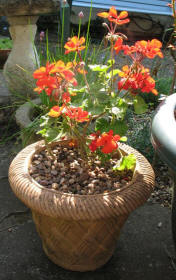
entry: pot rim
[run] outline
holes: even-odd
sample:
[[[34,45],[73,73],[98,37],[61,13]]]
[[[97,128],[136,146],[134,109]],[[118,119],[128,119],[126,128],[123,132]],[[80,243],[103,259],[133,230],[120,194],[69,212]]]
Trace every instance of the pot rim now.
[[[120,143],[119,148],[127,153],[134,153],[136,157],[136,168],[131,182],[125,187],[120,190],[115,190],[110,192],[91,195],[84,195],[64,193],[52,189],[48,189],[36,182],[29,174],[28,169],[30,163],[33,155],[39,150],[45,149],[44,141],[39,141],[26,147],[18,154],[12,162],[9,169],[9,180],[12,188],[16,195],[28,206],[40,212],[43,212],[48,215],[54,215],[58,216],[57,209],[60,215],[68,219],[71,215],[75,219],[86,219],[92,217],[92,214],[90,208],[93,208],[93,212],[96,212],[93,219],[97,219],[103,216],[107,218],[110,214],[117,215],[124,213],[129,213],[144,203],[152,191],[154,186],[154,173],[148,161],[138,152],[136,150],[125,144]],[[64,141],[58,141],[52,145],[56,145]],[[99,204],[99,210],[97,210],[96,204]],[[45,210],[49,208],[48,212]]]

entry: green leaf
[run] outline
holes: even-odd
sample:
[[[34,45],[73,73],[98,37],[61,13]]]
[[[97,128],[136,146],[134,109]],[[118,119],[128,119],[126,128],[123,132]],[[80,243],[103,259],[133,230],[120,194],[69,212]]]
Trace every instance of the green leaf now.
[[[125,136],[124,136],[120,138],[120,141],[125,142],[127,141],[127,137]]]
[[[119,73],[121,71],[118,69],[114,69],[114,70],[109,72],[106,76],[106,78],[110,78],[113,77]]]
[[[111,66],[103,65],[98,65],[94,64],[96,65],[88,65],[89,68],[93,71],[102,72],[106,72],[109,68]]]
[[[86,97],[84,100],[81,98],[77,98],[72,102],[72,106],[78,107],[82,107],[84,109],[88,107],[88,103],[89,101]]]
[[[100,118],[96,120],[95,130],[98,131],[98,129],[101,133],[104,132],[108,132],[110,129],[110,125],[107,119],[103,118]]]
[[[109,59],[107,62],[107,64],[111,66],[115,64],[115,60],[113,59]]]
[[[93,104],[89,104],[88,108],[87,109],[87,110],[92,116],[101,114],[103,111],[104,113],[105,107],[103,104],[94,106]]]
[[[133,171],[136,165],[136,156],[135,158],[134,154],[129,154],[128,156],[124,156],[121,161],[120,164],[120,166],[117,166],[117,165],[113,167],[113,169],[114,171],[119,170],[117,171],[131,170]]]
[[[48,114],[45,115],[40,118],[40,127],[49,126],[54,122],[54,119],[48,116]]]
[[[94,98],[96,98],[97,102],[95,102],[101,104],[104,103],[109,103],[109,99],[110,99],[106,91],[104,91],[103,87],[98,93],[98,90],[95,94],[94,92]],[[94,104],[94,106],[97,106],[97,104]]]
[[[45,128],[41,130],[36,132],[36,134],[41,134],[44,138],[46,133],[46,128]]]
[[[125,135],[128,128],[126,123],[123,119],[122,121],[120,120],[116,120],[112,123],[114,124],[111,124],[110,129],[112,129],[115,135],[116,134],[120,134],[118,135],[123,136]]]
[[[134,110],[136,114],[142,114],[146,112],[148,108],[148,107],[144,100],[141,96],[136,96],[134,99],[134,103],[133,101],[134,106]]]
[[[57,128],[50,128],[46,130],[45,137],[46,137],[48,142],[51,142],[56,141],[60,138],[59,133],[60,135],[60,129],[56,127]]]
[[[74,92],[75,93],[82,93],[86,91],[86,86],[79,89],[77,88],[70,88],[69,91],[70,93]]]

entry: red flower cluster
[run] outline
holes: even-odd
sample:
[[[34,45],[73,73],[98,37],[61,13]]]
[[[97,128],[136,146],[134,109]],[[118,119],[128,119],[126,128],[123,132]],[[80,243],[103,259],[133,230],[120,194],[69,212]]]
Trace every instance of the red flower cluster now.
[[[127,65],[122,68],[123,71],[119,73],[119,76],[123,78],[118,82],[118,89],[120,90],[125,89],[123,90],[128,90],[130,91],[132,95],[136,95],[138,92],[138,90],[141,90],[143,92],[147,92],[147,93],[151,92],[155,95],[159,94],[155,88],[155,80],[150,76],[149,69],[145,68],[142,66],[136,71],[138,72],[132,72],[132,71]]]
[[[92,141],[89,146],[90,149],[93,153],[98,147],[102,147],[101,151],[106,154],[110,153],[117,149],[118,148],[118,144],[117,143],[120,139],[121,137],[118,135],[114,135],[113,137],[113,130],[110,130],[110,131],[101,135],[99,135],[99,132],[91,135],[94,139]]]

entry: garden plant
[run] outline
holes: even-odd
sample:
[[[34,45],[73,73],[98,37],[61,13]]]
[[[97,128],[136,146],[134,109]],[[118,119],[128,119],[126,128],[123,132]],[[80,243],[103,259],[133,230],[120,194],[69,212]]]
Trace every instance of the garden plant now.
[[[161,50],[162,44],[157,38],[150,41],[138,41],[133,45],[126,44],[126,36],[117,31],[117,26],[129,23],[128,13],[124,10],[118,14],[113,6],[108,12],[98,13],[98,16],[109,21],[103,25],[107,30],[105,42],[109,50],[109,57],[106,64],[87,64],[84,60],[84,52],[86,48],[86,40],[78,34],[68,39],[64,46],[66,56],[73,53],[73,60],[66,62],[62,60],[48,62],[32,74],[36,82],[36,88],[33,90],[46,100],[43,114],[40,118],[40,127],[37,133],[44,139],[27,147],[19,153],[10,166],[9,177],[12,188],[18,197],[32,209],[33,217],[38,231],[43,241],[43,247],[47,255],[56,263],[66,268],[82,271],[96,269],[105,263],[112,255],[120,230],[130,213],[147,200],[154,187],[154,173],[148,161],[134,149],[123,143],[128,139],[125,137],[128,127],[127,109],[132,107],[137,115],[147,111],[147,105],[140,93],[158,95],[155,85],[155,80],[151,77],[150,70],[144,67],[142,63],[145,58],[152,59],[156,56],[163,57]],[[130,65],[124,65],[121,70],[117,66],[118,54],[122,52],[131,59]]]
[[[160,41],[154,39],[150,41],[138,41],[132,47],[124,44],[126,37],[122,34],[116,32],[117,25],[128,23],[127,12],[121,12],[119,16],[113,6],[109,12],[99,13],[100,17],[108,18],[110,25],[104,22],[104,26],[108,29],[108,33],[105,38],[110,44],[110,57],[106,64],[85,65],[81,52],[85,47],[85,38],[74,36],[65,44],[65,55],[71,52],[76,52],[75,59],[71,62],[64,63],[62,60],[52,63],[47,62],[46,66],[39,69],[34,72],[34,77],[37,81],[35,91],[42,95],[47,96],[50,101],[49,105],[46,109],[46,114],[41,117],[41,129],[38,133],[42,135],[46,143],[59,140],[64,137],[72,138],[72,144],[77,146],[86,162],[92,155],[100,157],[102,161],[109,157],[109,155],[117,149],[118,145],[118,141],[126,141],[125,135],[127,128],[125,117],[128,107],[134,106],[134,109],[137,114],[143,113],[147,111],[147,105],[140,94],[142,92],[146,94],[151,92],[157,96],[154,79],[150,75],[150,71],[142,65],[142,60],[146,57],[152,59],[157,55],[162,58],[163,56],[161,50],[162,45]],[[117,68],[116,60],[117,56],[120,51],[122,51],[131,58],[132,62],[130,66],[126,65],[121,70]],[[85,82],[84,86],[80,88],[75,75],[81,75]],[[91,73],[87,71],[87,67],[91,69]],[[91,84],[89,84],[89,78],[91,75]],[[91,131],[94,127],[94,132]],[[93,74],[94,80],[92,78]]]

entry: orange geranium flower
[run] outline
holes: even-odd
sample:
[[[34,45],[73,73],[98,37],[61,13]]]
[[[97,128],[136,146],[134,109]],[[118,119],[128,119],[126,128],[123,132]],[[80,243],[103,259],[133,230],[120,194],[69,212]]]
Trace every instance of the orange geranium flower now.
[[[132,72],[132,71],[127,65],[122,68],[123,71],[119,73],[119,76],[123,78],[118,82],[118,89],[120,90],[124,89],[125,90],[129,90],[133,96],[139,93],[139,89],[140,90],[143,92],[147,92],[147,93],[151,92],[155,95],[159,94],[155,88],[155,80],[150,76],[149,69],[145,68],[142,66],[136,71],[138,72]]]
[[[52,63],[50,64],[48,61],[46,64],[46,67],[42,66],[44,67],[41,67],[35,71],[34,71],[33,75],[34,79],[40,79],[44,78],[48,76],[51,70],[54,66],[56,64]]]
[[[116,54],[118,54],[121,49],[122,51],[123,41],[123,40],[120,36],[116,41],[114,47],[115,52],[116,50]]]
[[[122,47],[126,55],[131,55],[133,59],[137,59],[139,58],[140,60],[145,57],[151,58],[151,59],[155,57],[157,55],[161,58],[163,58],[163,55],[161,51],[162,44],[159,40],[155,39],[151,40],[150,42],[150,40],[146,41],[142,40],[143,41],[138,41],[132,46],[125,45]],[[133,56],[134,53],[138,54],[136,55],[138,56]],[[142,56],[139,56],[140,55]]]
[[[144,40],[136,42],[136,46],[139,50],[141,48],[143,52],[144,55],[145,53],[145,56],[152,59],[153,58],[157,55],[161,58],[163,58],[163,55],[161,51],[162,44],[159,40],[155,39],[154,39],[150,41],[144,41]]]
[[[88,112],[83,110],[82,108],[78,107],[69,107],[69,108],[67,107],[64,113],[65,113],[65,115],[69,117],[71,119],[73,119],[78,122],[84,122],[89,120],[89,114]]]
[[[81,45],[85,43],[85,39],[86,38],[82,37],[80,39],[76,36],[72,37],[65,45],[64,48],[66,49],[65,54],[67,54],[71,52],[76,52],[74,51],[78,52],[82,51],[84,49],[86,49],[84,48],[86,47]]]
[[[55,118],[60,116],[63,110],[63,106],[61,107],[57,106],[53,106],[50,110],[48,114],[50,117],[54,117]]]
[[[50,64],[48,61],[46,64],[46,67],[42,67],[36,70],[33,74],[34,79],[38,79],[37,80],[36,84],[37,86],[38,87],[33,90],[39,93],[40,93],[44,90],[46,91],[47,95],[51,95],[53,89],[56,89],[56,77],[54,77],[50,76],[50,72],[52,68],[53,70],[54,64],[55,63]]]
[[[130,20],[126,17],[128,17],[128,13],[127,11],[123,11],[118,15],[116,10],[114,6],[112,6],[109,10],[109,12],[104,12],[96,14],[101,17],[106,18],[111,22],[113,22],[118,25],[121,25],[129,22]]]
[[[71,62],[68,62],[66,65],[62,60],[58,60],[60,61],[57,61],[53,68],[51,69],[50,74],[56,74],[58,79],[58,83],[59,82],[63,79],[64,79],[69,82],[73,84],[75,87],[77,84],[77,82],[75,78],[75,74],[70,70],[72,67],[73,66]]]

